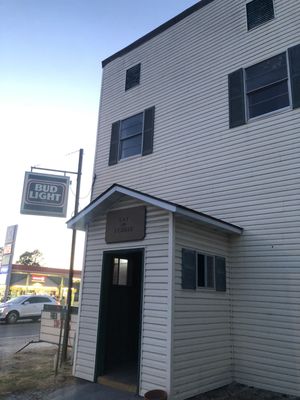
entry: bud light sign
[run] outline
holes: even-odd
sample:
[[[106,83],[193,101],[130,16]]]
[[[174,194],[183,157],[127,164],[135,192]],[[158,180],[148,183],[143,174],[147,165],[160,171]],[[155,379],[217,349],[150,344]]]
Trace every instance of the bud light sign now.
[[[69,177],[64,176],[43,174],[38,173],[26,172],[25,177],[21,209],[21,214],[42,215],[47,216],[62,217],[66,217],[69,183]]]

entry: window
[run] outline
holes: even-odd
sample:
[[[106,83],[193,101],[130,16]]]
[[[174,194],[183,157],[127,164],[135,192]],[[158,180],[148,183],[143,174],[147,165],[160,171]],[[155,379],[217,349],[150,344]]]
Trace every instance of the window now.
[[[274,18],[274,9],[273,0],[252,0],[246,4],[247,18],[247,22],[248,30],[250,30],[255,27],[260,25]]]
[[[140,78],[141,64],[138,64],[126,70],[126,76],[125,89],[126,91],[140,84]]]
[[[135,115],[120,121],[118,121],[112,124],[111,138],[109,160],[109,165],[117,164],[121,160],[136,155],[140,155],[144,156],[153,153],[154,116],[155,114],[155,107],[151,107]]]
[[[300,45],[297,45],[280,54],[249,67],[245,69],[242,68],[228,75],[229,111],[229,126],[232,128],[245,124],[247,120],[277,110],[282,109],[291,105],[293,109],[300,108]]]
[[[202,287],[213,288],[215,287],[214,268],[215,270],[214,261],[214,257],[212,256],[202,254],[198,254],[197,267],[198,283],[198,287]]]
[[[226,263],[225,258],[217,256],[200,253],[187,249],[182,249],[182,288],[186,289],[207,288],[214,289],[218,291],[226,291]]]
[[[128,259],[114,258],[113,271],[113,285],[120,286],[127,286],[128,284]]]
[[[250,67],[245,70],[246,90],[248,106],[248,114],[249,118],[255,117],[269,112],[289,106],[289,101],[288,78],[286,53],[283,53]]]
[[[133,155],[140,154],[141,152],[142,141],[143,125],[143,112],[134,116],[121,121],[120,126],[120,134],[119,159],[127,158]]]
[[[34,296],[28,299],[29,302],[34,304],[39,303],[47,303],[52,301],[48,298],[46,297]]]

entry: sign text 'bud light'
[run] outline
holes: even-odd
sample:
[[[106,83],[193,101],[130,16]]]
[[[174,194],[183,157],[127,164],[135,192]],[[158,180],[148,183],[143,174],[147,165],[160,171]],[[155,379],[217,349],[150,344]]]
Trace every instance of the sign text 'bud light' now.
[[[38,173],[26,172],[25,177],[21,209],[21,214],[27,214],[60,217],[66,217],[69,183],[69,177],[65,176],[42,174]]]

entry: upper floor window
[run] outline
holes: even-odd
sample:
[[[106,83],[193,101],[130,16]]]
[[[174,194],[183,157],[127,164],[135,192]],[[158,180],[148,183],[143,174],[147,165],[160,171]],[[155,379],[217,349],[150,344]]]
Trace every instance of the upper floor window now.
[[[294,109],[300,107],[300,44],[288,49],[288,51],[275,56],[245,69],[242,68],[228,75],[229,101],[229,122],[230,128],[236,127],[245,124],[249,119],[278,110],[285,108],[291,105]]]
[[[125,89],[126,91],[140,84],[140,80],[141,65],[140,63],[126,70],[126,78]]]
[[[248,116],[250,118],[289,106],[289,100],[288,77],[286,53],[283,53],[245,69],[246,90],[248,107]]]
[[[138,114],[116,122],[112,124],[111,138],[109,160],[109,165],[114,165],[120,160],[136,155],[140,155],[144,156],[152,153],[153,149],[154,119],[155,111],[155,107],[151,107]]]
[[[247,22],[248,30],[250,30],[255,27],[260,25],[274,18],[274,9],[273,0],[252,0],[246,4],[247,16]]]
[[[133,155],[141,154],[142,141],[143,129],[143,121],[144,113],[140,113],[136,115],[126,119],[120,122],[120,136],[119,155],[119,159],[127,158]]]

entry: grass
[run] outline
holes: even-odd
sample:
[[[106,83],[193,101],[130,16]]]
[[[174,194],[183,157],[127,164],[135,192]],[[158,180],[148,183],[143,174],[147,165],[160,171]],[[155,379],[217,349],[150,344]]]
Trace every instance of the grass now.
[[[55,356],[57,351],[56,348],[35,348],[37,349],[28,350],[21,352],[1,361],[0,386],[0,399],[4,399],[8,395],[29,391],[49,390],[50,391],[69,383],[74,382],[74,379],[71,374],[71,366],[67,364],[62,366],[62,368],[58,370],[58,375],[55,377],[54,368],[54,364]]]

